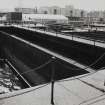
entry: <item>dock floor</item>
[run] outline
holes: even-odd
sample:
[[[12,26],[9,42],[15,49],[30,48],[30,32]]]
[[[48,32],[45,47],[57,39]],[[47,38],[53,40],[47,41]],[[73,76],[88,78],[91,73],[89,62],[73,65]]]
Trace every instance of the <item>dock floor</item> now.
[[[104,105],[105,103],[105,88],[104,84],[105,76],[105,70],[102,70],[95,73],[91,73],[76,77],[70,78],[63,80],[55,82],[54,89],[54,101],[55,105]],[[30,88],[25,89],[10,93],[5,94],[0,96],[0,105],[51,105],[51,83],[47,84],[46,84]]]

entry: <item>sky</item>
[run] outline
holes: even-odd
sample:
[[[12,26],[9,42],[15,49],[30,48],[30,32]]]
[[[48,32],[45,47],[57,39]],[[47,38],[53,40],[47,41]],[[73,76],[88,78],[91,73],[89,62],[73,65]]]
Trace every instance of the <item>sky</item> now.
[[[0,9],[4,9],[13,10],[13,8],[20,6],[21,7],[30,7],[34,8],[32,7],[48,6],[53,6],[57,5],[55,6],[65,7],[65,5],[73,5],[75,8],[80,9],[89,10],[87,11],[96,10],[105,10],[105,0],[0,0]]]

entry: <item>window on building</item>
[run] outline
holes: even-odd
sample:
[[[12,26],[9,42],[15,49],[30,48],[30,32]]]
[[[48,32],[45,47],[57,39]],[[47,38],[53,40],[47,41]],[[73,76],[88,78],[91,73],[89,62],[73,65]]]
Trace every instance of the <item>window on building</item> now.
[[[84,11],[81,11],[81,17],[84,17]]]
[[[54,10],[54,14],[57,14],[57,10],[55,8]]]
[[[46,11],[44,11],[44,14],[48,14],[48,12]]]
[[[70,17],[73,17],[73,11],[71,9],[70,13]]]

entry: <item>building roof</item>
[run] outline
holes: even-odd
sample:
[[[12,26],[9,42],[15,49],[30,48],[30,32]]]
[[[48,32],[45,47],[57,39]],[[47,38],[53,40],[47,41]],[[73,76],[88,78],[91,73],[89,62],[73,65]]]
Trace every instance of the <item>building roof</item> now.
[[[62,15],[58,15],[46,14],[22,14],[23,20],[31,20],[35,19],[48,20],[48,19],[51,20],[68,20],[68,18]]]
[[[55,105],[104,105],[105,103],[105,92],[102,90],[105,90],[104,82],[105,78],[105,70],[103,70],[95,73],[91,73],[76,77],[70,78],[63,80],[55,82],[54,89],[54,101]],[[0,96],[0,103],[4,105],[39,105],[51,105],[51,84],[45,84],[43,85],[34,87],[17,91],[17,92],[12,93],[8,93]]]

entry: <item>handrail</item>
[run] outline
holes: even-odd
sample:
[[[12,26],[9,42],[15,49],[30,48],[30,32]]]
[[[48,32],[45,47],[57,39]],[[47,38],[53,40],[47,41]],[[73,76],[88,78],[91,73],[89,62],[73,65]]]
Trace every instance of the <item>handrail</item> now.
[[[17,73],[23,80],[29,87],[32,87],[29,83],[18,71],[11,63],[11,62],[6,59],[5,58],[5,62]]]

